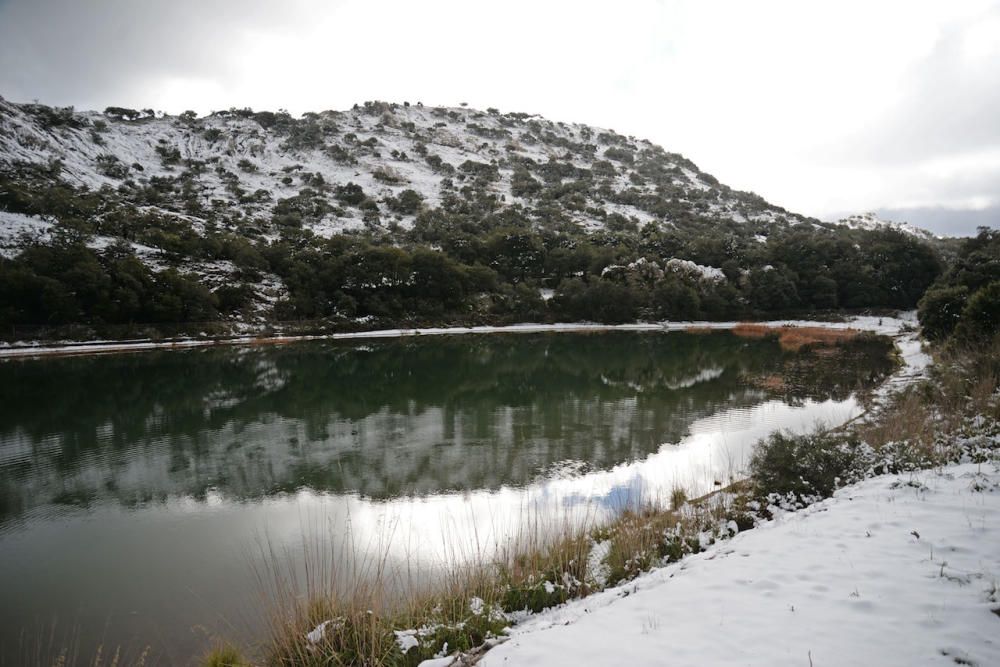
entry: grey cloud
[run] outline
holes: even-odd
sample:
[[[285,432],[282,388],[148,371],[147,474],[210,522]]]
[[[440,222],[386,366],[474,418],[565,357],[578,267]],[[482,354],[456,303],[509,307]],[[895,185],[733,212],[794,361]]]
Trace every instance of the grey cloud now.
[[[915,226],[923,228],[942,236],[970,236],[975,235],[978,227],[982,226],[996,228],[1000,228],[1000,205],[980,210],[964,210],[942,207],[882,209],[876,210],[877,215],[884,219],[907,222]]]
[[[933,49],[903,83],[904,91],[902,98],[895,106],[854,137],[830,149],[835,161],[858,161],[880,164],[890,164],[966,153],[1000,145],[1000,58],[979,67],[970,67],[965,55],[967,32],[979,22],[1000,17],[1000,2],[986,13],[964,24],[950,26],[943,33]],[[891,48],[891,39],[887,37],[886,48]],[[886,82],[887,90],[891,89],[893,82]]]
[[[0,95],[23,102],[34,98],[49,104],[73,104],[85,108],[102,107],[107,104],[142,105],[144,100],[136,99],[144,87],[166,76],[215,79],[223,82],[235,73],[239,43],[251,31],[272,32],[293,29],[292,20],[301,20],[304,14],[295,10],[302,0],[275,2],[264,0],[223,1],[219,0],[175,0],[168,2],[149,2],[134,0],[99,0],[91,3],[74,0],[12,0],[0,3]]]

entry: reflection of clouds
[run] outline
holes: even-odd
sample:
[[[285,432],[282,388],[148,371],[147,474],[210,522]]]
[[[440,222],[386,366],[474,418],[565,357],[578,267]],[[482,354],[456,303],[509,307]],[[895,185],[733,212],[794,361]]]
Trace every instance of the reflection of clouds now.
[[[605,494],[589,495],[575,493],[565,496],[560,500],[565,508],[576,505],[592,505],[609,511],[613,513],[619,513],[627,509],[637,510],[642,506],[647,495],[646,491],[647,486],[643,477],[637,472],[624,483],[615,484]]]
[[[409,566],[439,567],[443,563],[465,562],[470,558],[486,558],[510,544],[609,516],[624,509],[648,502],[667,501],[673,488],[682,486],[690,498],[715,490],[716,482],[727,483],[741,476],[753,444],[777,429],[806,433],[819,423],[838,424],[855,417],[862,409],[855,399],[843,401],[805,401],[799,406],[790,406],[774,400],[754,407],[734,409],[695,422],[689,435],[676,443],[665,443],[658,451],[642,460],[579,476],[549,478],[522,488],[504,487],[496,491],[482,490],[376,501],[357,496],[301,492],[291,504],[304,503],[306,507],[351,517],[352,540],[386,545],[391,555]],[[264,505],[279,508],[290,501],[267,500]],[[391,527],[391,539],[386,538],[384,531]],[[294,529],[287,536],[294,540]]]

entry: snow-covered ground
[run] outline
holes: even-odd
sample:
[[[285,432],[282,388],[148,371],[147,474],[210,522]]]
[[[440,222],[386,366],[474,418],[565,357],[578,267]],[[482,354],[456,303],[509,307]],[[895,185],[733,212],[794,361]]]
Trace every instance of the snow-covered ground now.
[[[531,617],[513,629],[509,640],[485,654],[482,666],[581,665],[947,665],[1000,665],[1000,471],[993,465],[964,464],[914,474],[881,476],[840,490],[830,499],[791,514],[778,514],[775,519],[679,562],[653,571],[627,584]]]

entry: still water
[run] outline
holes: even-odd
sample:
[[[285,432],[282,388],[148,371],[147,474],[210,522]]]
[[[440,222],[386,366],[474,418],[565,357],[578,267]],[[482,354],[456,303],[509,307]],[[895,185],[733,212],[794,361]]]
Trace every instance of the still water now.
[[[150,644],[160,664],[183,664],[216,636],[247,637],[260,625],[262,550],[294,562],[315,535],[346,560],[387,553],[389,564],[426,572],[490,552],[541,523],[600,517],[640,500],[667,496],[675,485],[696,496],[740,476],[753,442],[778,428],[806,431],[819,423],[841,424],[862,410],[856,392],[873,387],[892,370],[883,350],[833,358],[784,352],[774,340],[741,339],[724,332],[702,334],[605,332],[410,338],[360,342],[321,342],[0,362],[0,658],[9,665],[68,643],[85,656],[98,643],[137,651]]]

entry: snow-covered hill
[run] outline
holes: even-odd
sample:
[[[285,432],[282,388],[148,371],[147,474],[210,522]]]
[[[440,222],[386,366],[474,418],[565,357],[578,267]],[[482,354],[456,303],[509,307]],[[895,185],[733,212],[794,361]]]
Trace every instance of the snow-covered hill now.
[[[929,231],[912,225],[906,222],[898,222],[879,218],[874,212],[865,212],[865,213],[849,216],[837,222],[852,229],[879,230],[887,229],[901,232],[923,240],[932,240],[938,237]]]
[[[187,188],[186,197],[209,209],[234,207],[266,233],[279,201],[300,198],[307,187],[333,209],[310,216],[305,225],[321,237],[371,224],[411,227],[417,208],[397,201],[403,192],[415,191],[424,207],[435,207],[450,193],[479,178],[499,208],[518,204],[530,210],[555,187],[565,189],[554,202],[569,219],[588,230],[603,227],[612,215],[643,225],[652,222],[666,223],[689,214],[739,221],[802,220],[750,194],[730,190],[680,155],[668,153],[649,142],[582,125],[553,122],[525,114],[372,102],[346,111],[327,111],[294,119],[286,114],[228,111],[197,119],[192,116],[147,116],[129,121],[116,114],[62,112],[35,105],[20,105],[0,100],[0,169],[16,171],[30,165],[43,169],[59,161],[61,180],[93,190],[149,185],[165,179]],[[323,189],[332,189],[354,183],[388,215],[368,216]],[[173,214],[183,212],[174,200],[161,206]],[[203,216],[191,216],[196,228],[204,224]],[[586,190],[575,184],[588,181]]]

